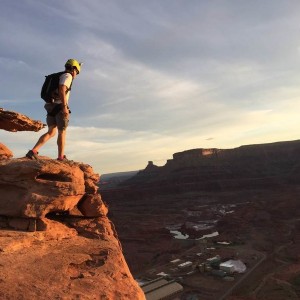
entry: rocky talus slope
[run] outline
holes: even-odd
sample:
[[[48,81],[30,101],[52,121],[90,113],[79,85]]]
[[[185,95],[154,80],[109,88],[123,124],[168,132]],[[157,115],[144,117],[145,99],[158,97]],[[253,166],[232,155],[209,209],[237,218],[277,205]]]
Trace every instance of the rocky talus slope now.
[[[9,149],[8,155],[0,155],[0,299],[121,299],[145,299],[143,292],[133,278],[122,253],[122,248],[113,225],[107,216],[108,209],[98,192],[99,175],[95,174],[91,166],[71,161],[61,162],[44,157],[36,161],[23,158],[13,159]]]

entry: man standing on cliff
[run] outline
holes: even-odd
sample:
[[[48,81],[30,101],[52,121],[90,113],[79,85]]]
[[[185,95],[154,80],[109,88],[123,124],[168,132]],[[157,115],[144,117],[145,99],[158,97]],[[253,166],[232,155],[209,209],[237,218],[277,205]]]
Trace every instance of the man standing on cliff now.
[[[66,129],[68,125],[69,121],[69,116],[70,112],[68,104],[72,82],[80,72],[81,67],[81,63],[74,59],[69,59],[65,65],[65,71],[59,77],[59,82],[57,87],[53,94],[53,97],[44,106],[47,112],[47,118],[46,120],[48,128],[48,132],[44,134],[40,137],[38,141],[32,149],[27,152],[26,157],[32,159],[38,159],[38,152],[41,147],[51,138],[55,136],[57,129],[58,129],[57,143],[58,149],[58,156],[57,160],[62,161],[67,160],[65,154],[65,149]]]

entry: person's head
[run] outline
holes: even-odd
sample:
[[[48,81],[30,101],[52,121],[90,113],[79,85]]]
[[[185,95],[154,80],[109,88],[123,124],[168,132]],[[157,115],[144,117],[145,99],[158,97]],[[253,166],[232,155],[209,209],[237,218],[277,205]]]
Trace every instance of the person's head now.
[[[80,64],[77,60],[73,59],[69,59],[65,64],[65,67],[66,71],[70,72],[72,75],[74,77],[80,73],[81,67],[81,62]]]

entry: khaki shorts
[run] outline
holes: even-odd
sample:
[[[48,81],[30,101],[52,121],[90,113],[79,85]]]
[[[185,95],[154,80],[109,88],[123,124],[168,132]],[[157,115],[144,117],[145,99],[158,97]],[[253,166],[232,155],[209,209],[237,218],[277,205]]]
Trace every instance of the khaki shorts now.
[[[47,114],[46,122],[47,122],[48,127],[52,126],[56,126],[58,129],[59,130],[64,130],[68,127],[69,121],[69,113],[68,116],[65,116],[62,111],[60,111],[54,116]],[[53,104],[47,104],[46,103],[45,108],[49,114],[51,111],[53,107],[50,106]]]

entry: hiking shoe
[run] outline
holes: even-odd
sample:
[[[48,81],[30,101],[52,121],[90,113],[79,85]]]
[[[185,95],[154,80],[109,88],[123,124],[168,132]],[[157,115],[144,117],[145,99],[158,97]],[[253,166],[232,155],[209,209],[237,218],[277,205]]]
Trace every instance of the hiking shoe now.
[[[30,149],[26,155],[27,158],[34,160],[38,160],[38,153],[39,152],[35,153],[31,150]]]
[[[67,157],[66,156],[65,154],[63,157],[64,158],[57,158],[58,161],[68,161]]]

